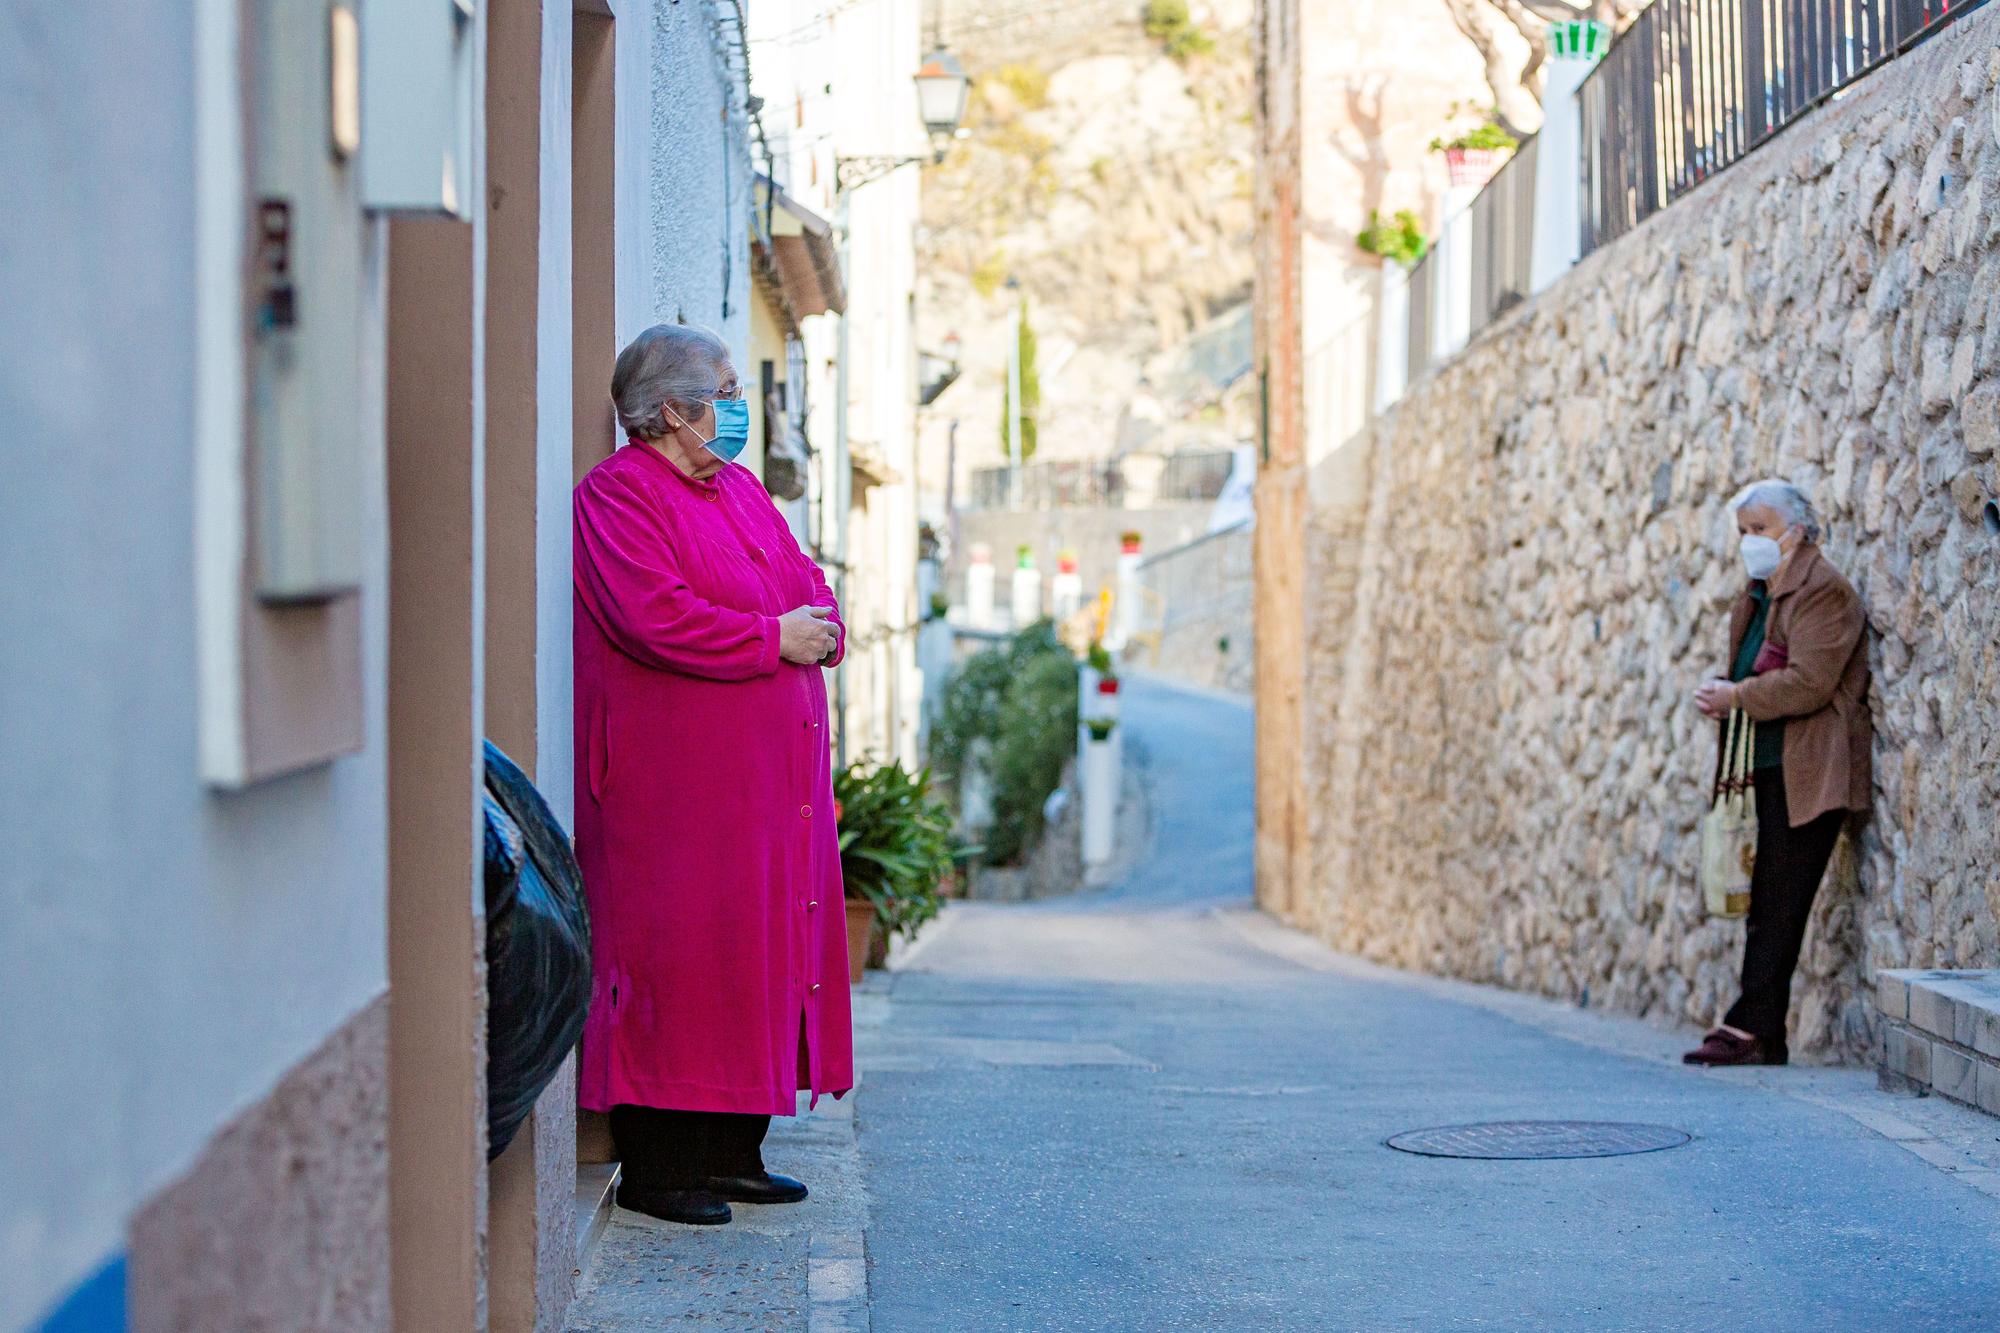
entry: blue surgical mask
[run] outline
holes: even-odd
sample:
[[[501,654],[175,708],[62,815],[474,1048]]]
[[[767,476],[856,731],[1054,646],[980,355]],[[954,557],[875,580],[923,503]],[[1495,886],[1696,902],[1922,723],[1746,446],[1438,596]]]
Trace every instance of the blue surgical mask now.
[[[747,448],[749,427],[748,402],[742,398],[716,399],[711,405],[714,411],[716,434],[712,439],[704,442],[707,449],[725,461],[732,462]]]

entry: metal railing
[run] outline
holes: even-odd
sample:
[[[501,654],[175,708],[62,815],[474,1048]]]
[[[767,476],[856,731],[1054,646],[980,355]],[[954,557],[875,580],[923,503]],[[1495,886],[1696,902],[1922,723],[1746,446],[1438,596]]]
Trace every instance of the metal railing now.
[[[1407,316],[1408,330],[1404,380],[1405,384],[1416,380],[1430,364],[1432,357],[1432,324],[1435,306],[1434,279],[1438,268],[1434,250],[1427,253],[1410,271],[1407,284]]]
[[[1019,509],[1146,507],[1158,503],[1211,501],[1220,496],[1234,463],[1233,451],[1204,449],[1165,454],[1134,454],[1118,460],[1055,460],[1025,464],[1020,470]],[[973,470],[970,477],[969,508],[983,510],[1007,510],[1015,507],[1011,468],[1000,466]]]
[[[1580,90],[1584,183],[1582,248],[1585,254],[1622,235],[1717,172],[1738,160],[1843,88],[1980,5],[1985,0],[1656,0],[1614,44]]]
[[[1472,204],[1471,333],[1476,333],[1531,293],[1539,139],[1527,139],[1488,183]]]

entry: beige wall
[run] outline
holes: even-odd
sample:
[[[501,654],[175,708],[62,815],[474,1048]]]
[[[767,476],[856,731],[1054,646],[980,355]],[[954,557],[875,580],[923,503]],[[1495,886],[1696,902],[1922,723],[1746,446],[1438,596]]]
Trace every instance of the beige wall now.
[[[1205,687],[1248,693],[1253,685],[1255,659],[1252,614],[1254,531],[1248,527],[1238,527],[1197,539],[1181,547],[1150,558],[1140,567],[1144,586],[1159,595],[1163,604],[1163,623],[1158,652],[1138,659],[1140,665],[1170,678]]]
[[[1815,912],[1795,992],[1795,1045],[1817,1055],[1857,1055],[1869,1041],[1868,976],[1879,967],[2000,965],[2000,762],[2000,515],[1986,508],[2000,491],[2000,248],[1988,201],[2000,193],[1994,17],[1975,15],[1603,252],[1421,383],[1375,431],[1333,457],[1360,503],[1313,514],[1306,783],[1314,816],[1309,894],[1292,915],[1340,947],[1399,965],[1483,980],[1674,1021],[1709,1023],[1733,997],[1743,927],[1704,918],[1692,874],[1714,734],[1686,702],[1696,683],[1721,668],[1727,604],[1743,583],[1725,501],[1739,482],[1778,472],[1812,492],[1829,527],[1827,553],[1854,581],[1870,608],[1877,774],[1875,818],[1841,852]]]
[[[1308,468],[1324,460],[1346,438],[1348,415],[1330,408],[1357,377],[1366,378],[1374,341],[1367,333],[1379,265],[1353,244],[1372,210],[1413,209],[1434,231],[1444,185],[1442,162],[1426,150],[1454,101],[1486,99],[1479,58],[1452,23],[1441,0],[1259,0],[1255,33],[1259,88],[1255,363],[1263,379],[1265,427],[1257,501],[1255,606],[1258,782],[1257,882],[1259,902],[1282,912],[1300,898],[1308,866],[1310,811],[1301,768],[1306,636],[1303,609],[1312,594],[1304,551]]]

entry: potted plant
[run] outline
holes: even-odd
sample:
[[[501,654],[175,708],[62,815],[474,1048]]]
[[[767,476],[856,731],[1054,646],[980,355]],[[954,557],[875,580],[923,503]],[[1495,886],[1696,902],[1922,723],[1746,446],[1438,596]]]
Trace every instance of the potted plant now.
[[[1518,146],[1518,139],[1499,122],[1497,110],[1489,110],[1481,124],[1474,128],[1450,137],[1433,138],[1430,145],[1431,151],[1444,153],[1451,183],[1455,187],[1484,185],[1497,170],[1502,161]]]
[[[950,838],[951,814],[945,802],[931,794],[929,769],[912,774],[900,765],[861,760],[838,771],[834,784],[842,870],[845,888],[851,981],[860,980],[875,940],[914,932],[938,914],[941,905],[940,884],[955,860]]]
[[[1389,222],[1382,221],[1378,211],[1370,210],[1369,225],[1357,235],[1357,247],[1365,252],[1397,263],[1407,269],[1415,267],[1427,251],[1428,243],[1414,211],[1403,209],[1397,211]]]

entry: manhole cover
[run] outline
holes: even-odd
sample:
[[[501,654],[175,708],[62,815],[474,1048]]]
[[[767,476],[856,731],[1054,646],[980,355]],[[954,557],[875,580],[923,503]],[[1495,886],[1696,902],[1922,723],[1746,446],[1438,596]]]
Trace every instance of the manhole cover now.
[[[1507,1121],[1412,1130],[1389,1138],[1386,1145],[1396,1150],[1425,1156],[1485,1159],[1565,1159],[1637,1154],[1677,1147],[1690,1141],[1690,1134],[1661,1125],[1565,1121]]]

